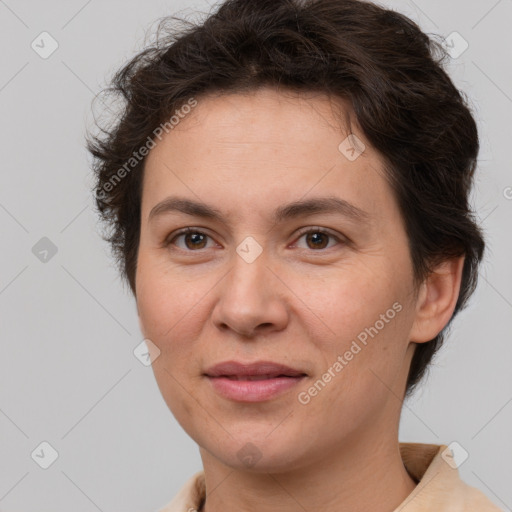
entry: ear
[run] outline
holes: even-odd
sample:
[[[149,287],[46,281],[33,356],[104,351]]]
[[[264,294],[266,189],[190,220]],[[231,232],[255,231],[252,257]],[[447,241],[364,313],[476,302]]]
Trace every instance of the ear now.
[[[410,333],[410,341],[420,343],[429,341],[436,337],[446,325],[452,316],[458,299],[465,256],[461,256],[444,261],[436,267],[421,285],[417,298],[416,309],[416,315]]]

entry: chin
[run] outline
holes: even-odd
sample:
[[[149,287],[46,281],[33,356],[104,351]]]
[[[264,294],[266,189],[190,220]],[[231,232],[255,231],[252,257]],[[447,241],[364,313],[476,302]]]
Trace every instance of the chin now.
[[[224,442],[216,443],[210,450],[211,438],[205,445],[204,450],[223,464],[237,471],[245,471],[253,473],[282,473],[300,466],[300,460],[303,454],[298,452],[297,447],[300,443],[300,437],[295,442],[292,436],[276,437],[272,441],[267,438],[271,429],[259,436],[252,435],[238,436],[236,441],[230,437],[226,437]]]

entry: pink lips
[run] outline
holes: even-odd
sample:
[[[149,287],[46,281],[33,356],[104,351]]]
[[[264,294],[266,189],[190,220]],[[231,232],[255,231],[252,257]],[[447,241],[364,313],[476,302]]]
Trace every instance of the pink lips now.
[[[264,401],[279,395],[293,387],[306,376],[305,372],[281,364],[265,361],[245,364],[234,361],[227,361],[209,368],[205,373],[215,390],[224,397],[232,400],[246,402],[257,402]]]

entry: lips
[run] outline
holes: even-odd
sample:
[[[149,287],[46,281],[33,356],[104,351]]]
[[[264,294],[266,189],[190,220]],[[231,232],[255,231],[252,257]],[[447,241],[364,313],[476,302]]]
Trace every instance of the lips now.
[[[209,377],[224,377],[233,380],[243,380],[248,381],[273,379],[279,377],[301,377],[308,374],[299,369],[292,368],[285,365],[268,361],[261,361],[247,364],[234,361],[226,361],[209,368],[204,374]]]
[[[263,361],[247,364],[232,361],[228,361],[216,365],[208,369],[204,374],[213,390],[225,399],[236,402],[264,402],[275,399],[288,393],[308,375],[301,370],[277,363],[267,361]]]
[[[218,376],[220,377],[224,377],[231,380],[246,381],[255,381],[266,380],[275,378],[280,377],[291,377],[293,376],[278,374],[280,375],[269,374],[265,374],[267,375],[262,375],[258,376],[254,375],[232,375]]]

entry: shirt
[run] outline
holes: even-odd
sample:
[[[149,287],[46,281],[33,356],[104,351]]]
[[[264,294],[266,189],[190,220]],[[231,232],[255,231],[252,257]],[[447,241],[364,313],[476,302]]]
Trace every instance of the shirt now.
[[[410,474],[418,483],[412,493],[392,512],[504,512],[494,504],[480,491],[464,483],[461,479],[450,449],[445,445],[440,445],[416,443],[400,443],[399,448],[404,465]],[[172,501],[157,512],[193,512],[199,510],[206,494],[204,471],[200,471],[189,478]]]

